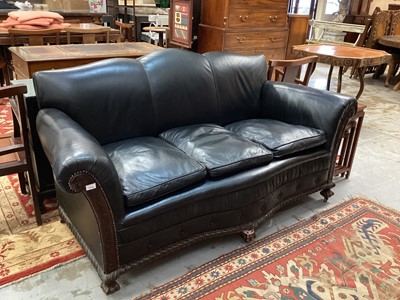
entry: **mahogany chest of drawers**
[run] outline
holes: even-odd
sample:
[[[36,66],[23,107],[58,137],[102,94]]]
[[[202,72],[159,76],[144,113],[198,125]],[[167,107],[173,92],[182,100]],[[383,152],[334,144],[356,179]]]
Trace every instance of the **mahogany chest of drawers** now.
[[[202,53],[210,51],[220,51],[225,50],[243,54],[263,54],[269,59],[284,59],[286,51],[288,36],[288,29],[287,12],[288,4],[287,0],[202,0],[201,13],[198,37],[198,52]]]

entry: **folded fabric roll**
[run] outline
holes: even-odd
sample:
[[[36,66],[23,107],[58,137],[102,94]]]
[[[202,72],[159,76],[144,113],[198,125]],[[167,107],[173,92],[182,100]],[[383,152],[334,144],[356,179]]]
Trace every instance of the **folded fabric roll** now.
[[[13,11],[8,13],[9,17],[0,24],[0,28],[6,28],[4,29],[13,28],[31,30],[56,29],[63,29],[71,25],[68,23],[63,23],[64,18],[59,14],[54,12],[42,11]]]
[[[25,11],[20,10],[16,11],[12,11],[8,13],[8,16],[18,20],[20,23],[34,19],[39,18],[48,18],[57,19],[61,21],[65,20],[64,19],[59,13],[46,11]]]
[[[0,27],[5,28],[9,28],[14,26],[15,25],[20,24],[18,20],[10,17],[8,17],[8,18],[1,23],[0,22]]]

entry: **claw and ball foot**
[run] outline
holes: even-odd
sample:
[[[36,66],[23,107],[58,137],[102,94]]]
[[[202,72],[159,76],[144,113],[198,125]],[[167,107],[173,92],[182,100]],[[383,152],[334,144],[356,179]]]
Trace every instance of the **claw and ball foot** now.
[[[103,291],[106,295],[109,295],[114,293],[120,289],[120,287],[116,280],[110,280],[108,281],[104,281],[101,283],[101,287]]]
[[[247,243],[251,242],[256,236],[255,234],[255,230],[254,229],[250,229],[248,230],[244,230],[240,233],[242,238],[243,238],[243,240]]]

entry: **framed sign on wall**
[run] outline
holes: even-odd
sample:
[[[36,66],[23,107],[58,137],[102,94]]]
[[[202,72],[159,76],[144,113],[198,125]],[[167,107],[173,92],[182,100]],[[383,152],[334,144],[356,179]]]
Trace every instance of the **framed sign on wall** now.
[[[170,43],[183,47],[187,48],[191,48],[192,44],[192,31],[193,9],[193,0],[172,0],[170,7],[171,10],[170,15],[170,30],[171,38]]]

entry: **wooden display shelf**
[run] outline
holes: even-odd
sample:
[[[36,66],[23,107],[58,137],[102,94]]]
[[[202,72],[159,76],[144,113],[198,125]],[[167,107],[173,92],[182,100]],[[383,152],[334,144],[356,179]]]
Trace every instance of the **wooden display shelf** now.
[[[348,179],[350,175],[358,142],[364,118],[366,105],[358,102],[358,106],[356,114],[350,119],[348,123],[340,145],[337,157],[336,165],[334,173],[334,176],[339,176],[344,177]]]

